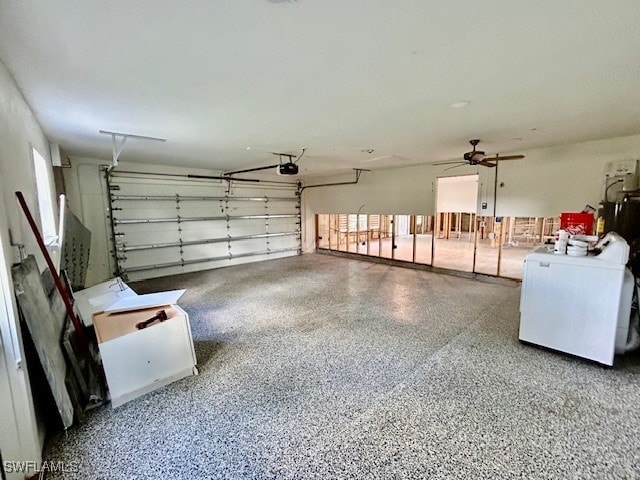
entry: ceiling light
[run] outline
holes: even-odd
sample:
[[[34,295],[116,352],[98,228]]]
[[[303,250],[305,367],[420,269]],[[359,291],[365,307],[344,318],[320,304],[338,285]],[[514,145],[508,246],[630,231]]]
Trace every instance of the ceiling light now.
[[[246,150],[251,150],[251,148],[249,145],[247,148],[246,146]]]
[[[458,101],[449,105],[453,108],[462,108],[467,107],[470,103],[470,101],[464,100],[460,101]]]

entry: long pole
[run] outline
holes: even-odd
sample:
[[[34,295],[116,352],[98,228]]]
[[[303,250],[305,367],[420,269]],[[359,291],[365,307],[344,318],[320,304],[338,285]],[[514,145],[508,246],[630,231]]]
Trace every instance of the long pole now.
[[[88,347],[89,343],[84,330],[74,311],[72,302],[67,290],[66,290],[49,254],[42,237],[27,205],[22,192],[17,191],[15,194],[33,233],[50,271],[57,289],[64,303],[68,315],[78,335],[83,351],[92,362],[92,358]]]
[[[498,182],[498,168],[499,162],[496,162],[496,166],[494,172],[494,180],[493,211],[493,216],[495,220],[496,214],[497,192]]]

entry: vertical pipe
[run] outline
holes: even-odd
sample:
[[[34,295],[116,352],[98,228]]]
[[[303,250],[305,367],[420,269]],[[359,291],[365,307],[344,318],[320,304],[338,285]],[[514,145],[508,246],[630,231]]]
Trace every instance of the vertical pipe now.
[[[477,232],[477,216],[474,221],[473,227],[474,235],[473,259],[472,272],[476,271],[477,246],[478,237]],[[469,226],[470,234],[471,236],[471,223]],[[473,217],[473,213],[472,215],[471,213],[470,222]]]
[[[391,258],[395,260],[396,240],[397,216],[395,215],[391,215]]]
[[[499,161],[495,161],[496,165],[494,171],[494,180],[493,211],[493,215],[494,219],[496,216],[497,206],[497,189]]]
[[[500,222],[501,227],[500,230],[500,234],[498,240],[498,257],[497,276],[500,276],[501,271],[502,249],[502,245],[504,240],[505,224],[506,217],[502,217],[502,222]]]

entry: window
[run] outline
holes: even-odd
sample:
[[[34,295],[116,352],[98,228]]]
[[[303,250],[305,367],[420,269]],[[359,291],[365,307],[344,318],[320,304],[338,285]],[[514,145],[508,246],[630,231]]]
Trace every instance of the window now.
[[[43,156],[32,146],[32,152],[34,163],[36,186],[41,225],[42,229],[41,232],[46,244],[49,244],[55,240],[57,235],[55,223],[54,207],[52,199],[53,195],[47,162]]]

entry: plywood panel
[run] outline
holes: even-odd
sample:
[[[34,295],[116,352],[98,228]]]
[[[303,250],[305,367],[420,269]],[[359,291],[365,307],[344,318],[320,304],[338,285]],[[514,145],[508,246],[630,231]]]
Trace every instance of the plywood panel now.
[[[103,343],[125,335],[139,331],[136,326],[137,323],[142,322],[156,315],[158,308],[149,308],[131,312],[117,313],[99,312],[93,315],[93,323],[95,327],[96,335],[98,343]],[[167,315],[167,320],[175,317],[181,314],[173,306],[168,305],[161,307]]]
[[[65,382],[67,367],[62,348],[60,344],[66,315],[62,301],[55,289],[50,299],[47,295],[34,256],[30,254],[22,263],[14,266],[12,272],[17,300],[32,338],[46,377],[49,384],[64,427],[72,426],[74,409]]]

